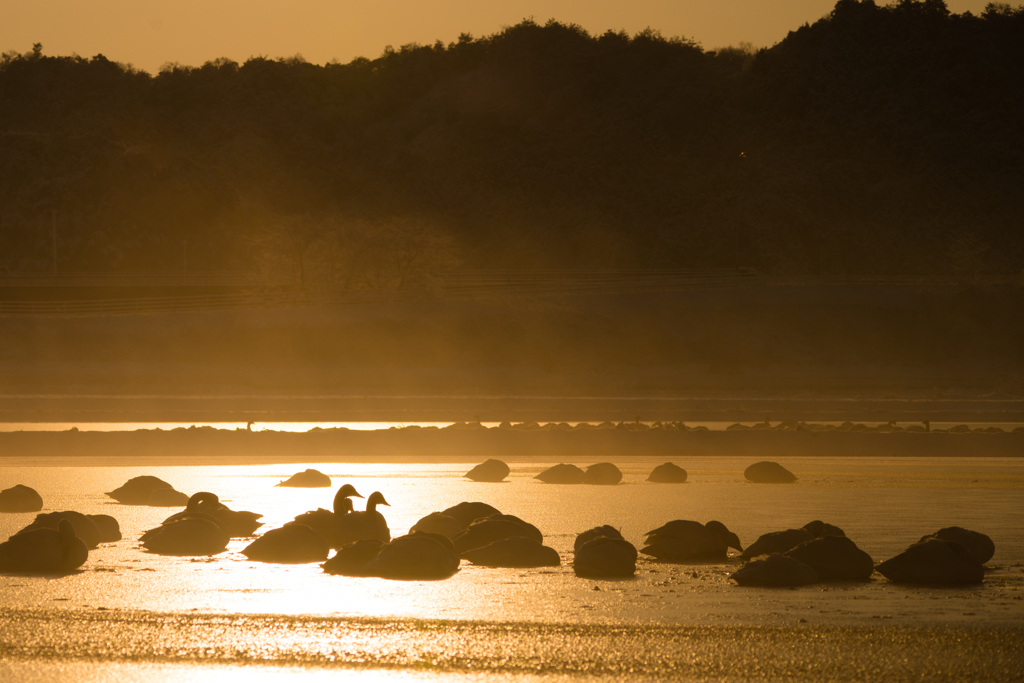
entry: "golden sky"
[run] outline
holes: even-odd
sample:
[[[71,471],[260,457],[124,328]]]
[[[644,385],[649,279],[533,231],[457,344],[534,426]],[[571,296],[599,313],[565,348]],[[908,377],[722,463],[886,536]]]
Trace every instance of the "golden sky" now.
[[[347,62],[358,56],[377,57],[386,45],[455,41],[463,31],[482,37],[531,17],[540,24],[550,19],[579,24],[592,33],[623,29],[633,34],[650,26],[665,35],[692,38],[708,50],[746,42],[768,47],[784,38],[787,32],[830,12],[835,0],[359,0],[7,0],[0,0],[0,51],[26,52],[37,42],[44,45],[44,54],[92,56],[98,53],[153,73],[168,61],[193,66],[224,56],[242,62],[252,56],[285,57],[300,54],[308,61],[321,64],[333,60]],[[951,11],[980,13],[989,0],[946,0]]]

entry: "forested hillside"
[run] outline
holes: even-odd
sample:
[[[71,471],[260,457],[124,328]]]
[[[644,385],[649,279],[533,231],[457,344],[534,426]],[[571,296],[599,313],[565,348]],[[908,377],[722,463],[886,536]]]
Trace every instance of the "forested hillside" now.
[[[48,56],[42,46],[0,59],[0,271],[44,271],[51,267],[54,226],[60,270],[168,270],[188,268],[249,270],[306,287],[406,287],[443,268],[719,267],[746,266],[781,275],[1019,276],[1024,270],[1024,211],[1019,196],[1024,177],[1024,7],[991,4],[982,16],[951,14],[941,0],[902,0],[888,7],[866,0],[839,0],[831,14],[761,51],[733,48],[715,51],[653,32],[591,36],[574,25],[521,23],[492,36],[386,50],[378,58],[320,66],[293,59],[216,60],[195,68],[170,64],[153,76],[104,57]]]

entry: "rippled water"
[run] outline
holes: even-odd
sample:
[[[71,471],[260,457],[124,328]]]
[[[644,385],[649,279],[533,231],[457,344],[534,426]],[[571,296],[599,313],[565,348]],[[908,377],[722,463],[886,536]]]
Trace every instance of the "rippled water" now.
[[[317,565],[277,566],[250,562],[239,552],[249,541],[233,539],[226,553],[198,560],[156,556],[142,551],[136,540],[141,532],[160,523],[173,509],[121,506],[103,494],[137,474],[155,474],[186,493],[210,489],[231,507],[261,512],[267,528],[279,526],[305,510],[331,506],[333,490],[349,481],[364,495],[379,489],[392,505],[383,509],[395,536],[405,532],[422,516],[466,500],[480,500],[534,523],[568,564],[575,534],[599,524],[612,524],[639,547],[643,533],[671,519],[721,520],[747,544],[761,534],[821,519],[839,526],[878,562],[895,554],[926,533],[954,524],[985,531],[999,548],[993,561],[1003,567],[1024,562],[1024,502],[1024,461],[1012,459],[946,459],[932,464],[919,458],[881,462],[868,458],[823,459],[795,458],[786,464],[801,477],[797,484],[777,486],[744,483],[741,461],[720,458],[683,462],[690,474],[686,485],[647,484],[646,477],[659,460],[632,459],[622,464],[624,482],[613,487],[544,485],[532,477],[551,463],[511,461],[512,473],[506,484],[481,484],[463,479],[468,464],[316,464],[336,483],[333,489],[289,489],[273,485],[307,465],[103,468],[0,468],[2,487],[23,483],[39,490],[48,509],[112,514],[121,524],[124,540],[93,551],[83,573],[60,579],[0,577],[0,604],[188,610],[264,613],[534,620],[616,620],[684,623],[698,617],[688,609],[697,595],[701,618],[716,619],[713,604],[700,602],[701,589],[712,583],[711,602],[741,592],[724,580],[730,566],[698,568],[707,577],[695,580],[677,566],[645,562],[636,581],[613,583],[620,599],[588,599],[584,610],[579,603],[581,592],[589,591],[592,583],[574,578],[569,566],[545,570],[493,570],[465,565],[456,577],[440,582],[400,582],[324,575]],[[6,537],[32,520],[33,514],[0,515],[0,537]],[[647,585],[672,576],[673,587]],[[745,619],[765,618],[753,608]],[[881,581],[871,588],[892,589]]]
[[[239,615],[286,615],[357,619],[424,619],[551,624],[783,626],[801,624],[844,627],[933,624],[1019,626],[1024,622],[1024,458],[881,459],[867,458],[794,458],[784,463],[801,478],[793,485],[757,485],[743,482],[743,459],[694,457],[677,463],[689,470],[689,482],[681,485],[650,484],[644,479],[662,459],[629,458],[617,462],[625,477],[617,487],[544,485],[532,477],[553,463],[527,459],[511,460],[512,476],[503,484],[473,483],[461,477],[472,463],[392,464],[362,463],[161,467],[154,462],[134,467],[0,467],[0,489],[21,483],[39,490],[47,509],[111,514],[120,521],[124,540],[93,550],[82,571],[65,577],[0,575],[0,609],[39,609],[82,614],[103,610]],[[214,491],[232,508],[261,512],[267,529],[279,526],[301,512],[331,505],[333,494],[342,483],[352,483],[364,496],[379,489],[392,505],[382,509],[395,536],[405,532],[422,516],[466,500],[484,501],[535,524],[562,557],[563,567],[539,569],[489,569],[465,564],[453,578],[429,583],[325,575],[316,564],[290,566],[253,563],[238,552],[250,541],[234,539],[226,552],[211,558],[162,557],[144,552],[136,541],[141,532],[158,524],[175,509],[121,506],[103,494],[139,474],[154,474],[183,492]],[[820,585],[794,590],[741,589],[727,577],[738,565],[670,565],[641,560],[636,578],[622,581],[578,580],[570,570],[574,535],[599,524],[613,524],[638,548],[645,532],[672,519],[720,520],[737,532],[745,546],[761,534],[821,519],[839,526],[878,562],[896,554],[922,535],[956,524],[988,533],[998,548],[984,585],[961,589],[896,587],[878,576],[869,583]],[[332,489],[280,489],[273,485],[308,466],[322,471],[334,479]],[[0,514],[0,538],[5,538],[33,520],[33,514]],[[318,641],[296,634],[298,652],[317,653]]]

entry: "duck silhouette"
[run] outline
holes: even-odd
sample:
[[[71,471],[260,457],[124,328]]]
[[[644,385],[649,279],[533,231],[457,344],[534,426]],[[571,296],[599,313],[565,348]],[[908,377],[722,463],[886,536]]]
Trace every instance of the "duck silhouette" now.
[[[253,512],[232,510],[222,503],[217,495],[211,492],[199,492],[192,495],[188,500],[185,509],[165,519],[164,524],[173,521],[198,514],[206,515],[213,519],[230,537],[250,537],[263,523],[258,521],[263,515]]]
[[[305,525],[311,528],[319,534],[327,541],[330,548],[337,549],[341,545],[338,540],[338,521],[352,512],[354,508],[351,497],[362,497],[351,484],[345,484],[336,493],[333,500],[333,511],[320,508],[316,510],[300,514],[293,519],[292,523]]]
[[[16,534],[0,545],[0,570],[48,573],[67,573],[84,564],[88,557],[88,549],[85,544],[77,535],[73,524],[67,519],[61,519],[56,528],[36,528]]]
[[[336,520],[337,540],[339,546],[362,540],[373,539],[388,543],[391,539],[390,530],[386,521],[382,514],[376,510],[377,505],[389,505],[382,494],[378,491],[370,494],[364,511],[357,511],[341,516]]]

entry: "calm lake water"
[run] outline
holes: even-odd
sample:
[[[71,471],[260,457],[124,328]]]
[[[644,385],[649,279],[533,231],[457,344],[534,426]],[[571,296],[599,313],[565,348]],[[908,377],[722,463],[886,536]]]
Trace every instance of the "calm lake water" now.
[[[365,619],[427,619],[533,624],[578,624],[656,627],[726,626],[786,627],[804,623],[822,627],[899,625],[1021,626],[1024,613],[1024,458],[941,459],[793,458],[783,463],[800,477],[793,485],[755,485],[743,481],[744,458],[707,458],[676,461],[689,472],[689,482],[677,486],[645,482],[650,471],[665,459],[630,458],[617,461],[625,479],[617,487],[544,485],[532,477],[553,463],[526,459],[508,461],[513,474],[502,484],[473,483],[461,477],[473,463],[388,464],[362,463],[161,467],[155,461],[134,467],[0,467],[0,489],[23,483],[41,492],[45,509],[110,514],[119,520],[124,539],[92,551],[83,571],[64,577],[0,575],[0,609],[37,609],[73,614],[142,610],[171,614],[278,615]],[[351,482],[364,496],[380,490],[392,506],[382,508],[394,535],[405,533],[420,517],[463,501],[483,501],[535,524],[562,557],[563,567],[539,569],[491,569],[466,564],[450,579],[429,583],[325,575],[318,565],[269,565],[251,562],[238,552],[250,541],[233,539],[226,552],[210,558],[164,557],[143,552],[136,541],[143,531],[157,525],[175,509],[122,506],[103,494],[140,474],[155,474],[183,492],[214,491],[229,507],[263,513],[264,529],[275,528],[306,510],[331,506],[334,490]],[[620,528],[625,538],[640,547],[644,533],[672,519],[720,520],[739,535],[744,547],[765,532],[800,526],[817,518],[839,526],[878,562],[897,554],[917,539],[944,526],[958,525],[988,533],[997,546],[985,584],[963,589],[898,587],[879,576],[864,584],[825,584],[792,590],[738,588],[727,577],[739,564],[673,565],[641,560],[634,580],[598,581],[575,578],[571,568],[573,538],[580,532],[603,523]],[[308,466],[332,476],[332,489],[280,489],[273,485]],[[34,514],[0,514],[0,538],[5,538],[33,520]],[[305,653],[321,647],[316,636],[295,646]]]

